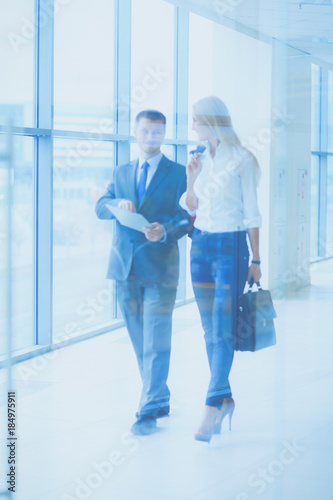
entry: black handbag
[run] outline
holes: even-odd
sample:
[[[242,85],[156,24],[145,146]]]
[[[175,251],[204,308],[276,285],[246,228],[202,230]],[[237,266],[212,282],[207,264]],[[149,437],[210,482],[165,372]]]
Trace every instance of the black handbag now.
[[[252,287],[253,283],[251,283],[248,291],[240,296],[237,303],[236,329],[235,350],[240,351],[256,351],[276,344],[276,334],[273,320],[277,317],[273,304],[270,291],[261,289],[260,282],[256,283],[258,290],[252,292]]]

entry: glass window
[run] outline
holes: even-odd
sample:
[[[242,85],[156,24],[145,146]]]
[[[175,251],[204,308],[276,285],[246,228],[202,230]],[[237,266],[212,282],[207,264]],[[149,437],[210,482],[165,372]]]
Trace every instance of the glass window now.
[[[248,143],[252,141],[259,143],[256,153],[260,162],[269,159],[270,150],[267,135],[271,122],[271,46],[196,15],[190,13],[189,60],[189,139],[197,140],[196,134],[192,130],[192,107],[197,100],[210,95],[217,95],[227,106],[237,133],[243,142]],[[243,84],[246,74],[246,85]]]
[[[333,71],[328,71],[328,151],[333,152]]]
[[[12,324],[13,328],[12,349],[16,350],[33,344],[34,310],[34,202],[33,175],[33,162],[34,142],[32,138],[15,136],[13,140],[13,167],[10,179],[10,194],[8,183],[8,168],[6,162],[0,162],[0,256],[0,318],[6,318],[6,303],[7,285],[6,281],[7,259],[7,241],[8,236],[7,219],[8,202],[10,201],[11,217],[11,250],[12,268],[11,272],[12,292]],[[6,333],[5,328],[5,321],[0,321],[0,355],[5,352]],[[6,151],[6,136],[0,134],[0,155]]]
[[[326,257],[333,257],[333,157],[328,155],[327,166],[327,214],[326,237]]]
[[[166,2],[159,0],[132,0],[132,26],[131,71],[132,78],[131,83],[131,107],[132,123],[137,113],[144,109],[151,108],[156,109],[164,113],[167,119],[167,126],[166,137],[171,139],[174,135],[174,129],[173,125],[174,117],[174,7]]]
[[[89,132],[98,131],[109,133],[114,132],[113,119],[113,81],[114,77],[113,60],[114,42],[113,44],[114,0],[80,0],[80,2],[70,2],[60,8],[55,18],[54,69],[54,129],[81,130]]]
[[[105,279],[109,252],[111,247],[112,222],[99,220],[95,213],[95,204],[104,191],[110,179],[114,160],[114,144],[107,142],[83,140],[78,141],[59,139],[54,140],[54,197],[53,220],[53,296],[54,305],[53,309],[54,333],[55,338],[110,322],[114,316],[113,305],[113,283]]]
[[[0,124],[6,124],[9,118],[14,126],[34,126],[33,98],[34,94],[34,49],[35,29],[34,8],[35,4],[34,0],[13,0],[2,5],[0,19],[0,57],[2,69],[0,81]]]
[[[313,151],[320,151],[320,137],[319,139],[320,131],[320,94],[321,90],[320,75],[320,67],[312,64],[312,122],[311,126],[312,136],[312,143],[311,147]]]
[[[197,136],[192,129],[192,107],[195,102],[202,98],[213,94],[213,28],[215,23],[211,21],[194,14],[190,13],[189,49],[189,91],[188,95],[189,99],[189,140],[197,140]],[[198,79],[198,70],[200,76]],[[201,75],[205,75],[204,79]]]
[[[319,227],[319,166],[320,158],[316,155],[312,155],[311,176],[311,231],[310,254],[311,258],[318,258],[318,249]]]

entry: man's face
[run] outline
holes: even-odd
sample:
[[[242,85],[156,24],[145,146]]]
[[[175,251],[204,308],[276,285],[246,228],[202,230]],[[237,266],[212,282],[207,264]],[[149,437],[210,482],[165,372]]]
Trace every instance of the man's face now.
[[[140,150],[147,155],[152,157],[160,152],[160,147],[164,139],[165,135],[165,126],[162,122],[156,121],[152,121],[146,118],[141,118],[138,123],[135,124],[134,135],[137,140]]]

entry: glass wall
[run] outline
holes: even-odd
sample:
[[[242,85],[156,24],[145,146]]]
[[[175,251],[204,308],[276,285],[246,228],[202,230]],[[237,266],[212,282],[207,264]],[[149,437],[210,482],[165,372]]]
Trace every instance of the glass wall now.
[[[132,4],[131,66],[131,107],[132,123],[136,114],[147,108],[157,109],[164,113],[167,119],[166,137],[174,138],[174,7],[162,0],[134,0]]]
[[[34,14],[35,4],[34,0],[14,0],[1,5],[0,26],[0,59],[2,68],[0,82],[0,123],[5,123],[9,118],[14,126],[34,126],[34,122],[35,118],[33,105],[34,95],[34,52],[35,48],[34,43],[36,25]]]
[[[15,350],[48,342],[48,332],[43,328],[50,323],[52,341],[108,327],[118,320],[115,284],[105,278],[112,238],[113,222],[97,220],[94,209],[96,202],[104,192],[116,163],[137,157],[138,149],[131,136],[118,136],[115,119],[125,105],[133,118],[143,108],[158,108],[167,116],[167,143],[161,150],[171,159],[176,160],[179,146],[172,143],[175,136],[175,117],[177,98],[175,44],[176,8],[163,0],[138,0],[130,1],[109,0],[61,2],[25,0],[13,0],[3,11],[0,20],[0,57],[6,70],[0,81],[0,127],[6,125],[9,117],[13,126],[15,160],[12,175],[12,265],[14,336],[12,345]],[[5,249],[6,243],[7,171],[1,163],[0,174],[1,259],[0,280],[1,316],[6,312],[6,268]],[[46,253],[40,254],[39,248],[48,249],[48,234],[51,234],[51,273],[45,279],[52,289],[48,303],[43,301],[42,332],[38,312],[41,292],[39,288],[40,269],[45,270]],[[41,171],[43,183],[48,182],[44,172],[52,172],[51,206],[41,206],[38,194]],[[47,58],[54,70],[47,73],[43,50],[48,50]],[[54,88],[47,97],[46,84]],[[0,347],[0,355],[6,350],[3,342]],[[131,50],[126,52],[124,48],[128,42]],[[125,87],[132,90],[129,95],[124,91]],[[152,18],[163,22],[151,23]],[[119,81],[126,85],[118,88]],[[53,164],[47,163],[52,156]],[[44,222],[39,225],[40,215]],[[53,139],[44,141],[45,136]]]
[[[11,234],[11,268],[9,272],[12,285],[12,326],[13,330],[12,343],[13,349],[24,348],[34,344],[34,237],[35,229],[34,206],[34,141],[33,137],[14,136],[12,147],[14,156],[8,185],[8,167],[6,161],[0,161],[0,318],[0,356],[5,352],[6,329],[7,277],[7,258],[8,238]],[[33,127],[35,122],[34,105],[34,87],[35,21],[34,14],[35,4],[34,0],[14,0],[1,9],[0,24],[0,57],[2,69],[0,81],[0,125],[19,127]],[[0,135],[0,156],[8,153],[7,135]],[[8,208],[11,213],[11,228],[7,227],[7,218]]]
[[[114,71],[113,67],[114,53],[114,0],[108,0],[80,0],[80,2],[69,2],[62,7],[55,17],[54,36],[54,128],[60,130],[87,131],[85,132],[101,131],[105,118],[109,120],[108,133],[113,132],[114,104],[113,99]],[[91,27],[87,32],[87,26]]]
[[[55,139],[54,144],[53,216],[53,330],[55,338],[66,334],[71,322],[71,333],[112,321],[114,316],[113,305],[113,290],[111,282],[105,279],[107,258],[111,246],[112,222],[97,219],[94,209],[96,202],[103,193],[109,180],[110,171],[114,163],[114,144],[109,142],[82,140]]]
[[[199,99],[213,94],[213,70],[214,66],[213,55],[213,35],[215,23],[198,15],[190,14],[189,49],[189,80],[191,83],[188,94],[189,108],[189,138],[193,140],[197,140],[197,136],[192,130],[192,106]],[[198,78],[198,71],[206,76],[204,78]]]
[[[249,136],[257,135],[261,128],[270,126],[270,108],[271,50],[270,45],[244,35],[195,14],[190,14],[189,67],[189,111],[198,99],[211,95],[215,95],[224,101],[229,111],[235,128],[243,142],[249,143]],[[262,154],[263,149],[268,153],[269,145],[265,148],[258,148],[255,152],[257,156],[268,157]],[[189,137],[195,140],[196,136],[192,130],[189,122]],[[247,86],[244,85],[244,75],[246,75]],[[198,73],[206,76],[198,78]],[[222,49],[228,47],[227,51]],[[256,57],[252,58],[255,52]]]
[[[13,125],[15,162],[12,179],[13,201],[13,273],[15,349],[41,344],[45,345],[64,336],[101,331],[118,319],[115,284],[105,278],[112,237],[113,222],[97,220],[94,207],[111,178],[112,168],[118,163],[124,163],[138,156],[138,149],[131,135],[129,122],[118,130],[116,119],[124,115],[133,124],[135,115],[144,108],[159,108],[167,117],[166,143],[161,150],[170,158],[186,164],[187,150],[197,139],[191,131],[191,108],[196,99],[215,93],[228,105],[235,127],[243,141],[269,125],[270,98],[271,49],[269,45],[234,31],[161,0],[110,0],[54,2],[47,0],[12,0],[3,10],[0,20],[0,57],[7,70],[0,79],[0,130],[10,116]],[[179,301],[193,296],[189,273],[188,257],[190,242],[185,238],[181,243],[182,266]],[[0,168],[0,215],[4,218],[6,199],[6,173]],[[52,291],[41,307],[41,269],[50,271],[46,278]],[[264,172],[269,170],[269,144],[257,152]],[[5,298],[4,259],[1,264],[1,295]],[[39,192],[45,182],[49,196],[41,197]],[[5,237],[2,228],[0,245],[3,251]],[[247,75],[247,87],[242,83],[244,71]],[[265,195],[268,180],[264,179],[263,190]],[[124,107],[131,113],[121,114]]]
[[[13,332],[12,343],[13,349],[24,348],[34,343],[34,246],[34,187],[33,172],[34,142],[32,138],[15,136],[13,143],[13,154],[14,160],[10,175],[10,181],[8,185],[8,169],[5,162],[0,162],[0,220],[1,224],[0,235],[0,316],[2,320],[0,324],[0,355],[5,352],[6,333],[5,329],[7,282],[7,255],[8,236],[11,235],[11,270],[10,275],[12,286],[12,324]],[[6,152],[6,135],[0,135],[0,155]],[[11,212],[11,225],[8,232],[7,218],[8,208]]]

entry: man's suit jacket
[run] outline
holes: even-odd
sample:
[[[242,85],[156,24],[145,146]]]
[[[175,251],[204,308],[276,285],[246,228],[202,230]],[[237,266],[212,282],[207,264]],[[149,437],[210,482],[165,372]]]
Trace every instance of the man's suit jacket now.
[[[121,199],[132,200],[138,211],[150,222],[157,222],[163,225],[166,231],[166,242],[149,242],[143,233],[123,226],[117,221],[108,265],[107,278],[123,281],[128,278],[132,265],[137,279],[146,284],[158,284],[168,286],[177,286],[179,273],[179,254],[177,240],[187,233],[189,225],[189,215],[178,204],[181,194],[186,191],[186,181],[185,170],[183,166],[169,160],[164,154],[140,204],[138,205],[136,181],[136,172],[138,160],[133,161],[128,164],[117,166],[113,173],[113,179],[108,186],[105,195],[97,202],[96,209],[97,216],[101,219],[113,219],[114,217],[104,204],[109,203],[116,207]]]

